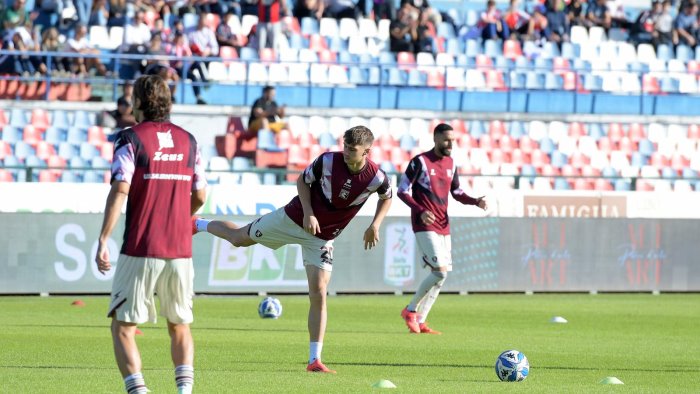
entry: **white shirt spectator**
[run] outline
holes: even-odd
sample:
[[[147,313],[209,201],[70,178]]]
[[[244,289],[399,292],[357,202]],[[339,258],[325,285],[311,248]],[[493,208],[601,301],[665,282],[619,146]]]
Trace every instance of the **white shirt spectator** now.
[[[66,48],[71,51],[74,52],[80,52],[87,49],[92,49],[87,38],[85,37],[80,38],[82,39],[77,40],[74,38],[67,40],[66,44]]]
[[[219,46],[214,33],[209,27],[205,26],[197,30],[190,32],[188,36],[188,40],[192,49],[194,56],[201,56],[201,54],[205,49],[209,49],[210,53],[205,56],[218,56],[219,50]],[[198,48],[200,52],[197,52],[194,47]]]
[[[126,49],[134,45],[147,45],[151,38],[151,33],[149,27],[144,23],[140,23],[139,25],[129,24],[125,26],[124,33],[123,48]]]

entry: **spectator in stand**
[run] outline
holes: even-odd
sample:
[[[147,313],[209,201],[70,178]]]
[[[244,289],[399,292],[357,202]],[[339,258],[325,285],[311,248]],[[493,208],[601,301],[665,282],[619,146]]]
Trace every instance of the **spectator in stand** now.
[[[640,13],[635,21],[631,26],[630,39],[634,44],[645,43],[652,43],[653,39],[655,36],[655,27],[656,21],[663,11],[663,4],[658,0],[654,0],[650,9],[645,10]]]
[[[534,7],[533,14],[529,21],[528,26],[528,39],[530,40],[539,41],[547,38],[549,32],[548,25],[548,21],[546,17],[546,9],[544,5],[539,4]]]
[[[76,9],[76,13],[78,18],[78,24],[83,25],[87,25],[89,21],[93,0],[73,0],[73,3]]]
[[[201,14],[196,29],[188,34],[188,39],[193,56],[206,57],[216,57],[219,53],[219,46],[214,32],[205,24],[205,14]]]
[[[163,21],[164,29],[168,35],[174,27],[176,18],[174,14],[171,12],[171,8],[168,4],[164,4],[161,8],[160,13],[160,19]]]
[[[42,32],[41,49],[44,52],[63,52],[63,46],[59,39],[59,30],[55,27],[50,27]],[[51,70],[60,73],[69,73],[70,69],[70,62],[68,58],[59,57],[53,56],[51,64]]]
[[[625,13],[623,4],[623,0],[607,0],[606,5],[611,16],[611,26],[624,29],[629,29],[631,25]]]
[[[686,45],[693,47],[696,45],[698,32],[698,7],[695,1],[688,1],[683,5],[682,12],[679,13],[674,22],[673,39],[673,43],[677,45],[679,44]]]
[[[118,26],[124,26],[127,20],[126,16],[127,12],[127,0],[109,0],[109,12],[108,25],[109,27]]]
[[[606,4],[607,0],[595,0],[590,2],[587,11],[587,18],[591,26],[596,26],[604,28],[606,32],[610,29],[612,21],[611,16]]]
[[[137,11],[134,15],[134,20],[129,24],[125,26],[124,33],[124,37],[122,45],[122,51],[129,53],[138,53],[142,54],[146,52],[149,43],[151,38],[151,32],[149,27],[144,21],[144,11]]]
[[[301,21],[302,18],[306,17],[310,17],[319,20],[322,18],[324,12],[325,6],[325,0],[298,0],[293,4],[295,4],[292,12],[294,17]]]
[[[652,41],[655,47],[657,47],[662,44],[673,45],[674,36],[673,23],[673,18],[671,14],[671,0],[665,0],[662,5],[661,13],[657,18],[655,24],[653,37]]]
[[[202,62],[198,61],[189,61],[186,65],[183,59],[192,57],[193,55],[186,37],[181,31],[177,30],[175,32],[173,44],[170,50],[170,54],[179,58],[171,61],[171,66],[177,71],[180,78],[188,78],[194,82],[192,86],[196,99],[197,104],[206,104],[206,102],[201,96],[201,88],[200,84],[207,81],[206,76]]]
[[[396,8],[393,0],[373,0],[372,10],[374,15],[374,19],[377,24],[381,19],[387,19],[392,20],[396,19]],[[362,10],[366,10],[364,3],[370,0],[360,0],[358,3],[358,7]]]
[[[258,49],[269,48],[279,50],[280,37],[282,34],[282,18],[288,14],[288,10],[286,0],[259,0],[258,5],[258,16],[257,33],[259,42]]]
[[[115,132],[124,128],[131,127],[137,123],[132,113],[132,106],[131,99],[127,99],[124,97],[120,97],[117,101],[117,109],[113,110],[108,113],[113,119],[115,123]]]
[[[398,10],[397,19],[393,20],[390,25],[390,50],[395,53],[400,52],[413,52],[413,43],[418,37],[417,30],[419,13],[409,5],[404,5]]]
[[[503,18],[511,33],[510,38],[518,38],[527,34],[529,26],[530,15],[521,9],[519,0],[511,0],[508,10],[505,13]]]
[[[154,35],[151,40],[148,53],[149,56],[162,56],[161,58],[149,59],[143,73],[149,75],[159,75],[169,86],[171,93],[173,103],[175,100],[177,84],[179,81],[178,71],[170,66],[170,62],[164,57],[168,56],[168,53],[162,45],[163,41],[160,35]]]
[[[428,14],[428,17],[434,26],[438,26],[442,21],[442,17],[439,11],[431,7],[427,0],[401,0],[401,4],[408,4],[418,10],[420,14]]]
[[[107,0],[95,0],[92,5],[89,19],[88,24],[90,26],[107,26],[109,18],[110,12],[107,6]]]
[[[590,23],[586,17],[586,15],[584,12],[582,0],[571,0],[571,1],[566,8],[566,12],[568,16],[569,21],[572,26],[576,25],[579,26],[589,27]]]
[[[37,73],[45,74],[47,69],[41,58],[36,56],[29,56],[22,52],[39,50],[38,45],[35,47],[27,47],[20,31],[25,29],[16,29],[10,40],[5,41],[4,49],[12,51],[16,53],[3,60],[9,62],[1,67],[6,73],[10,74],[28,76],[32,76]],[[31,40],[30,43],[35,46],[35,41]]]
[[[356,19],[359,17],[360,13],[353,0],[325,0],[325,4],[324,17],[333,18],[339,20],[343,18],[347,18]]]
[[[420,52],[426,52],[432,54],[434,52],[433,45],[433,38],[431,34],[431,22],[429,13],[419,13],[419,20],[418,25],[416,28],[416,37],[413,43],[413,48],[416,54]]]
[[[275,100],[275,89],[271,86],[265,86],[262,93],[262,97],[258,98],[253,104],[249,118],[248,133],[257,133],[260,129],[264,129],[272,131],[276,133],[287,128],[287,124],[282,119],[285,114],[285,106],[279,106]]]
[[[242,15],[258,15],[258,0],[240,0],[240,4],[241,10]]]
[[[36,14],[36,19],[34,19],[34,26],[41,26],[42,32],[49,28],[58,26],[60,16],[64,7],[64,0],[36,0],[34,7],[34,11]]]
[[[567,15],[564,11],[563,0],[555,0],[553,8],[547,11],[546,16],[548,24],[549,32],[548,40],[560,44],[563,42],[568,42],[570,29],[569,20]]]
[[[66,50],[70,52],[91,55],[99,55],[100,51],[92,47],[89,43],[87,37],[87,26],[78,24],[74,29],[74,37],[67,40],[66,43]],[[90,69],[96,69],[98,75],[103,76],[107,75],[107,70],[98,57],[87,57],[85,58],[77,57],[72,58],[73,64],[72,68],[74,73],[83,75],[87,75]]]
[[[478,22],[477,26],[481,32],[481,36],[484,40],[497,38],[506,39],[511,36],[508,25],[504,22],[501,11],[496,8],[496,4],[494,0],[488,0],[487,5],[487,9],[481,13],[480,19]]]
[[[1,14],[2,28],[3,29],[2,36],[5,40],[9,38],[11,41],[14,29],[20,26],[24,26],[30,22],[30,16],[28,12],[25,8],[25,0],[14,0],[13,5],[4,9]]]
[[[234,12],[230,8],[222,20],[217,27],[216,34],[217,42],[219,46],[227,46],[236,48],[238,50],[241,46],[241,42],[239,42],[238,36],[234,34],[229,24],[230,20],[235,16]]]

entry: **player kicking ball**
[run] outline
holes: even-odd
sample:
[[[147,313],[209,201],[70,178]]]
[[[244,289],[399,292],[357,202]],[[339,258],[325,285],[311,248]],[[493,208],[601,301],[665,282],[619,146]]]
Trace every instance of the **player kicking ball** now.
[[[287,244],[299,244],[302,248],[302,254],[308,281],[310,305],[308,317],[308,328],[310,338],[308,372],[336,373],[321,362],[321,354],[327,320],[326,298],[333,265],[333,241],[355,216],[371,194],[376,192],[379,198],[374,219],[364,233],[364,249],[370,249],[378,244],[379,238],[379,228],[391,204],[392,190],[386,174],[373,162],[367,159],[374,139],[372,132],[364,126],[355,126],[344,133],[344,147],[342,152],[328,152],[321,155],[305,169],[297,181],[298,196],[294,197],[286,206],[263,216],[241,228],[231,222],[194,218],[194,232],[205,231],[227,240],[237,247],[250,246],[258,243],[275,250]]]
[[[426,319],[447,277],[447,273],[452,270],[451,239],[447,210],[449,192],[458,201],[464,204],[474,205],[486,211],[487,205],[483,197],[477,198],[470,197],[461,189],[453,160],[450,155],[455,138],[453,128],[449,125],[442,123],[434,128],[434,148],[413,158],[402,176],[398,190],[398,197],[411,208],[411,220],[417,243],[423,254],[423,263],[432,271],[421,283],[410,304],[400,312],[410,332],[415,333],[441,334],[427,326]]]

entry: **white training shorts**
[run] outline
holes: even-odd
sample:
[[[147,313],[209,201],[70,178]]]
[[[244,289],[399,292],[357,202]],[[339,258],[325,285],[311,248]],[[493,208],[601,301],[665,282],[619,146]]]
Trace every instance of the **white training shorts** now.
[[[290,219],[282,207],[259,218],[250,224],[249,233],[249,237],[254,241],[272,249],[277,249],[284,245],[293,244],[299,244],[302,248],[302,254],[304,265],[312,265],[329,272],[332,271],[333,253],[333,240],[324,240],[306,232],[300,226]]]
[[[452,271],[451,242],[451,235],[442,235],[432,231],[415,232],[416,241],[423,254],[422,260],[425,265],[435,269],[443,267],[447,267],[447,271]]]
[[[193,291],[194,273],[192,258],[168,259],[134,257],[121,254],[118,260],[113,282],[108,317],[114,316],[118,321],[139,324],[148,322],[156,323],[157,319],[154,293],[157,293],[160,305],[160,314],[173,324],[189,324],[193,322]]]

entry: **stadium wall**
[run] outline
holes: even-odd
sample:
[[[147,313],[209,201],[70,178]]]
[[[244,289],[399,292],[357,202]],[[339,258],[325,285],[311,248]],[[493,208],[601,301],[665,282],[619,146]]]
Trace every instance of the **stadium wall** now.
[[[700,291],[700,266],[696,263],[700,248],[696,240],[697,221],[674,219],[585,218],[456,218],[452,219],[454,269],[443,290],[452,292],[593,291]],[[102,214],[52,214],[6,213],[1,215],[3,225],[0,229],[0,249],[5,251],[0,261],[0,294],[75,293],[108,293],[114,270],[102,276],[93,263]],[[388,217],[381,229],[381,242],[375,250],[365,251],[362,246],[362,235],[372,218],[363,215],[354,221],[335,242],[334,276],[330,286],[331,292],[413,292],[425,274],[409,221],[404,217]],[[274,250],[258,245],[247,248],[237,248],[208,234],[194,236],[195,291],[199,293],[217,293],[302,292],[306,290],[306,280],[299,246],[289,246]],[[123,230],[123,221],[117,228],[108,243],[113,261],[117,258]],[[234,216],[234,220],[243,226],[256,216]],[[231,220],[230,215],[216,217]]]

